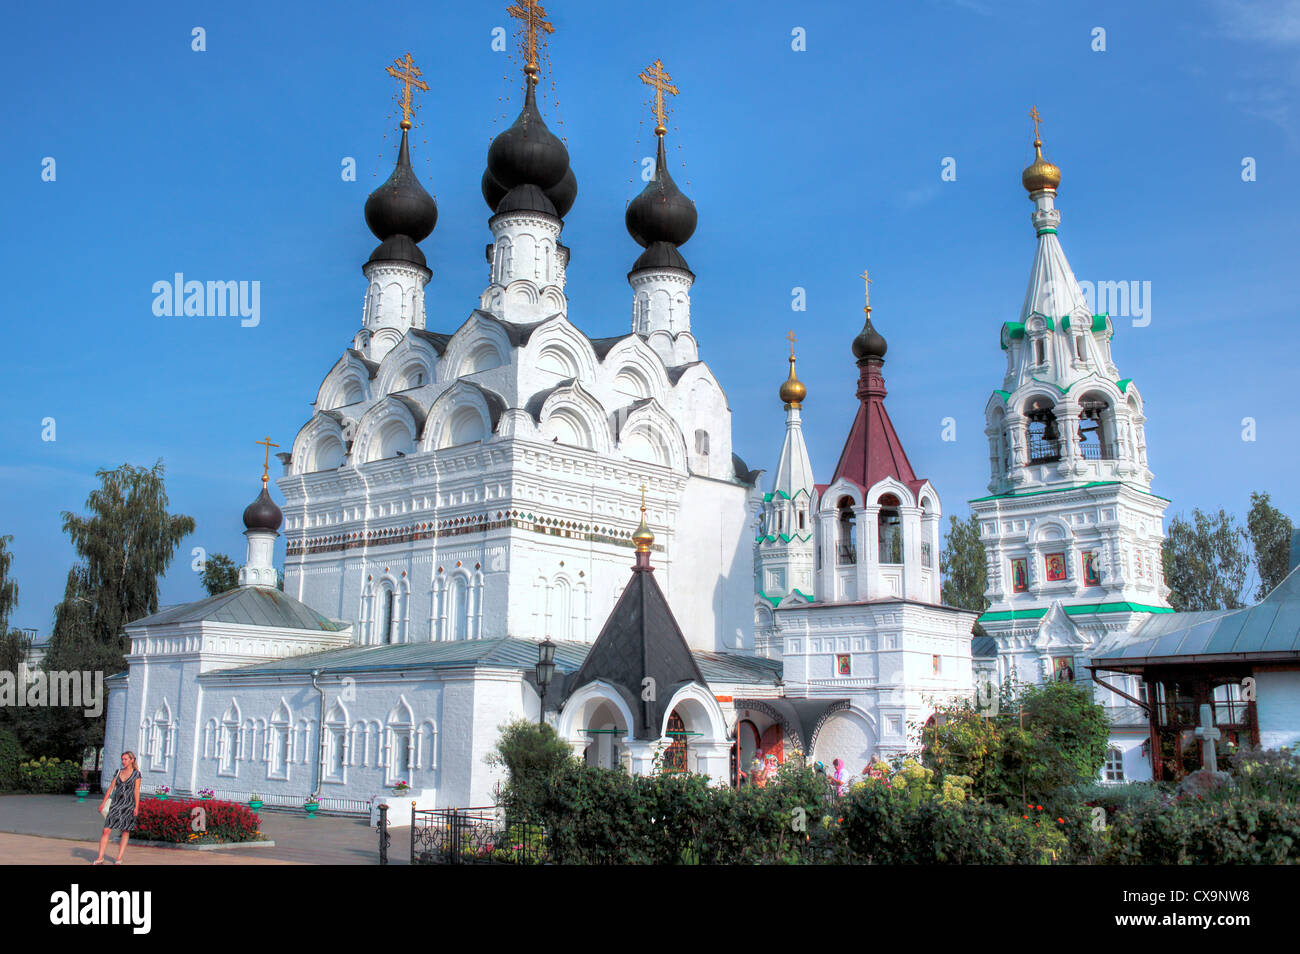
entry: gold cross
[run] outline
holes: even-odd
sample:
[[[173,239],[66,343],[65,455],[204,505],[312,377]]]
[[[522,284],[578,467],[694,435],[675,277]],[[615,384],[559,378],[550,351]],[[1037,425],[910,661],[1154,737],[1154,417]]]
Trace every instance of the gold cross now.
[[[859,277],[863,279],[865,284],[865,310],[868,314],[871,310],[870,301],[869,302],[870,291],[869,287],[872,281],[869,277],[868,270],[864,268],[864,272]]]
[[[657,120],[656,135],[663,136],[666,132],[665,120],[666,116],[664,97],[664,92],[674,95],[678,95],[679,91],[677,87],[671,84],[671,76],[664,70],[661,59],[656,59],[653,64],[639,75],[640,81],[655,88],[655,103],[654,112]]]
[[[785,337],[790,343],[792,358],[794,355],[794,345],[797,340],[795,333],[792,328]]]
[[[408,52],[403,59],[396,59],[393,64],[387,67],[386,72],[403,83],[404,87],[400,102],[404,117],[400,124],[401,129],[407,130],[411,128],[412,97],[411,88],[413,86],[423,91],[428,91],[429,87],[421,78],[422,73],[413,63],[412,56]]]
[[[645,500],[645,496],[647,488],[644,483],[640,486],[641,498],[641,505],[640,509],[642,513],[646,512]]]
[[[1036,144],[1040,142],[1039,128],[1039,124],[1041,121],[1041,117],[1035,105],[1032,105],[1029,114],[1034,124],[1035,130],[1035,140]]]
[[[269,434],[263,441],[254,442],[257,444],[265,446],[264,473],[262,480],[264,487],[267,485],[269,473],[269,452],[272,447],[279,447],[280,445],[270,442]]]
[[[538,30],[548,34],[554,33],[554,25],[546,20],[546,12],[537,0],[518,0],[518,2],[507,8],[508,15],[522,21],[522,29],[526,38],[526,46],[527,62],[525,68],[530,83],[536,84],[538,69],[536,58]]]

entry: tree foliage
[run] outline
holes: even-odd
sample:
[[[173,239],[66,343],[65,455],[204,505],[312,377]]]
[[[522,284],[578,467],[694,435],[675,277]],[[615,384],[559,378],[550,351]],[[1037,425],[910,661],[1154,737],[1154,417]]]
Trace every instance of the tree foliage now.
[[[1269,493],[1252,492],[1250,508],[1247,519],[1247,530],[1252,546],[1254,562],[1260,579],[1255,598],[1261,600],[1284,579],[1288,572],[1290,555],[1290,542],[1294,529],[1292,521],[1283,513],[1271,505]]]
[[[239,584],[239,571],[233,560],[227,555],[222,553],[213,553],[205,559],[201,581],[209,596],[216,596],[236,588]]]
[[[979,520],[974,513],[963,521],[952,515],[940,562],[942,578],[942,601],[950,606],[981,613],[990,605],[985,593],[987,586],[986,552],[980,538]]]
[[[149,469],[128,465],[96,473],[102,484],[88,495],[85,516],[64,512],[63,524],[81,561],[68,572],[63,600],[56,606],[54,627],[42,667],[49,672],[81,670],[110,675],[125,669],[123,625],[158,610],[158,578],[168,568],[183,537],[194,530],[193,518],[169,512],[161,460]],[[79,760],[84,752],[103,743],[104,715],[86,719],[81,709],[48,707],[31,711],[18,730],[26,749]]]
[[[1105,760],[1110,726],[1104,708],[1094,703],[1086,690],[1068,681],[1022,687],[1016,683],[1004,684],[996,715],[987,717],[966,699],[939,708],[935,719],[920,730],[924,765],[935,770],[941,778],[955,775],[969,780],[969,790],[977,796],[1010,804],[1046,801],[1063,788],[1096,781]]]
[[[0,536],[0,671],[17,672],[19,665],[26,657],[30,648],[30,641],[25,634],[17,630],[10,630],[8,624],[9,614],[18,606],[18,587],[16,582],[8,577],[13,555],[7,548],[12,539],[11,535]]]
[[[551,726],[537,724],[525,719],[518,719],[500,726],[501,734],[495,749],[485,757],[486,764],[506,768],[507,782],[501,800],[513,816],[527,818],[540,799],[540,793],[548,780],[569,763],[575,761],[571,747],[563,741]]]
[[[1199,611],[1240,608],[1249,561],[1245,548],[1246,534],[1232,515],[1221,508],[1215,516],[1194,508],[1191,521],[1178,514],[1170,523],[1162,555],[1165,580],[1170,589],[1169,603],[1177,611]]]

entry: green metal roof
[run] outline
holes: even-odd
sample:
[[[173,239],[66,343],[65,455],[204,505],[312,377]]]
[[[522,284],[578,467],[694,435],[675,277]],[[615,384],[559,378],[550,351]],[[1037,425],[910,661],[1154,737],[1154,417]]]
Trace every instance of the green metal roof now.
[[[1064,612],[1069,616],[1101,614],[1119,612],[1138,612],[1156,614],[1172,614],[1173,610],[1168,607],[1161,607],[1122,601],[1102,603],[1092,603],[1063,606]],[[985,613],[979,617],[978,622],[1038,619],[1043,617],[1047,611],[1046,607],[1037,609],[1004,611]]]
[[[510,637],[483,639],[421,642],[376,646],[351,647],[205,673],[203,679],[238,678],[250,676],[307,675],[314,670],[334,674],[473,667],[502,668],[532,671],[537,664],[538,642]],[[748,654],[692,651],[693,656],[706,681],[779,683],[782,670],[781,662]],[[556,641],[554,662],[561,673],[576,673],[592,648],[592,644],[573,641]]]
[[[244,586],[195,602],[165,608],[154,614],[128,623],[129,628],[201,621],[331,632],[337,632],[348,627],[325,618],[305,604],[277,589],[254,586]]]
[[[1028,491],[1020,493],[1010,493],[994,495],[968,500],[968,503],[983,502],[998,499],[1012,499],[1046,494],[1061,493],[1100,486],[1123,485],[1128,487],[1135,492],[1169,502],[1168,498],[1134,487],[1122,481],[1092,481],[1086,483],[1059,488],[1037,491]]]
[[[1130,664],[1143,663],[1209,661],[1213,658],[1300,659],[1300,567],[1293,570],[1263,601],[1250,608],[1188,613],[1172,613],[1145,621],[1131,634],[1116,634],[1104,640],[1094,654],[1094,663]]]

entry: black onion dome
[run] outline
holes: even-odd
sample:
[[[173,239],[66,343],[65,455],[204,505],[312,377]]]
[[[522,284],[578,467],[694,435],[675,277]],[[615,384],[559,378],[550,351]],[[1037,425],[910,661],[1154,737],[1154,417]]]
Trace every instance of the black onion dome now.
[[[559,217],[563,218],[572,207],[576,199],[578,188],[575,176],[571,168],[568,168],[563,178],[555,185],[545,190],[545,194],[554,206]]]
[[[884,338],[874,327],[868,314],[863,328],[852,342],[852,350],[855,357],[860,360],[871,358],[883,359],[887,349],[887,344]]]
[[[569,157],[566,147],[547,127],[536,106],[534,88],[530,82],[527,89],[524,106],[513,125],[496,137],[489,148],[487,160],[488,173],[505,191],[524,184],[532,184],[543,190],[551,189],[562,181],[569,170]],[[485,186],[485,199],[489,195]]]
[[[481,191],[486,202],[495,214],[498,205],[509,191],[493,178],[490,171],[485,168],[481,181]]]
[[[371,193],[365,204],[365,219],[373,234],[382,241],[398,235],[404,236],[415,242],[423,241],[435,227],[438,215],[436,203],[419,182],[410,164],[407,132],[403,130],[396,167],[388,180]]]
[[[697,212],[693,202],[679,190],[668,171],[665,153],[664,138],[659,136],[655,174],[646,187],[628,206],[625,216],[626,227],[636,242],[645,248],[657,242],[666,242],[678,247],[690,239],[697,225]]]
[[[243,516],[243,521],[247,530],[255,530],[278,531],[282,521],[282,512],[269,495],[268,488],[264,485],[258,498],[245,509]]]

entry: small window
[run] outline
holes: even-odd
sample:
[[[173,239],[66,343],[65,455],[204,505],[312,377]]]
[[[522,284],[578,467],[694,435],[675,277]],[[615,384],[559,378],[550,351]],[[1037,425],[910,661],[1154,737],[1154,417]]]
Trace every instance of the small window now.
[[[383,612],[381,617],[382,625],[382,643],[387,644],[392,643],[394,605],[393,590],[385,588],[383,592]]]
[[[1125,778],[1122,750],[1115,746],[1111,746],[1107,750],[1104,768],[1104,779],[1108,782],[1123,782]]]
[[[1077,356],[1080,361],[1086,360],[1084,337],[1081,335],[1076,337],[1076,350]]]
[[[839,518],[839,536],[837,550],[837,562],[841,565],[856,565],[856,546],[857,542],[856,527],[856,515],[854,511],[852,498],[846,496],[840,499],[838,504]]]
[[[903,564],[903,546],[900,503],[897,497],[888,493],[880,498],[880,510],[878,516],[878,529],[879,561],[884,564]]]
[[[1041,365],[1045,363],[1045,348],[1043,339],[1040,337],[1034,339],[1034,343],[1035,365]]]

